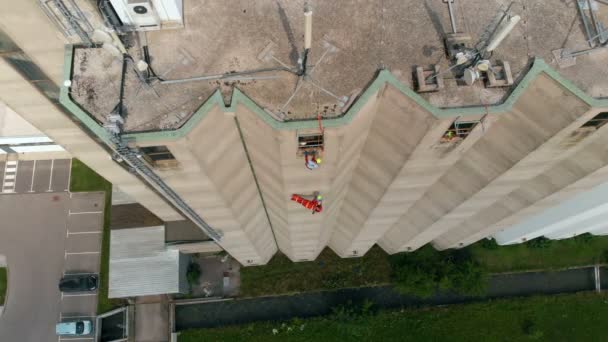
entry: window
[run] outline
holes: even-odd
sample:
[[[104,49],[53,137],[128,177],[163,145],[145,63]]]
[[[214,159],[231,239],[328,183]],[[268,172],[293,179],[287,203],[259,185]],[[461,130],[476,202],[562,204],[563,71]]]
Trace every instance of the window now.
[[[598,129],[602,126],[607,122],[608,122],[608,112],[602,112],[597,115],[591,119],[581,126],[582,127],[594,127]]]
[[[299,135],[298,138],[298,149],[319,148],[323,148],[323,144],[324,140],[323,138],[323,134],[308,134],[304,135]]]
[[[601,127],[608,122],[608,112],[603,112],[598,114],[586,122],[580,127],[575,130],[567,137],[561,142],[561,148],[568,148],[574,146],[579,142],[591,135],[595,132]]]
[[[442,137],[442,142],[450,142],[454,140],[459,141],[465,139],[480,122],[480,120],[470,121],[459,121],[457,118],[452,124],[446,131]]]
[[[83,334],[85,329],[84,322],[80,321],[79,321],[77,322],[76,323],[76,327],[75,331],[77,335]]]
[[[143,154],[144,159],[153,166],[157,168],[164,169],[174,168],[178,166],[177,161],[173,155],[166,146],[151,146],[149,147],[141,147],[140,149]]]
[[[310,133],[302,134],[298,133],[297,140],[298,138],[298,143],[297,156],[300,157],[304,156],[306,152],[316,154],[324,149],[324,138],[323,133]]]

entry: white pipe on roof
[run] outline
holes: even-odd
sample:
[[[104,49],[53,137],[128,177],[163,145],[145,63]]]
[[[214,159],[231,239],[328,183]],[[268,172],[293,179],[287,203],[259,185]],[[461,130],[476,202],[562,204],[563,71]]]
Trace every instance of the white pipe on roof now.
[[[0,137],[0,145],[14,145],[25,144],[42,143],[46,143],[53,142],[51,139],[45,136],[14,136],[10,137]]]
[[[305,41],[304,48],[306,49],[310,49],[312,44],[312,10],[308,9],[307,9],[304,14],[305,18]]]
[[[32,145],[30,146],[11,146],[11,149],[18,153],[26,153],[47,152],[61,152],[66,151],[59,145]]]
[[[487,46],[486,51],[490,52],[496,49],[504,39],[512,30],[519,21],[520,21],[521,17],[517,15],[510,18],[505,26],[495,35]]]

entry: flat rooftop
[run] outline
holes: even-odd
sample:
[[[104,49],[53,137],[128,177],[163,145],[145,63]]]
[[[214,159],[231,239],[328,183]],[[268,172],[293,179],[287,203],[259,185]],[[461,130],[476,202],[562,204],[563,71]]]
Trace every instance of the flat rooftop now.
[[[413,77],[416,66],[439,65],[442,71],[451,65],[444,48],[444,35],[451,30],[448,8],[444,1],[426,0],[317,1],[308,1],[313,10],[313,42],[309,57],[310,77],[304,82],[292,73],[278,70],[254,74],[253,78],[197,81],[171,84],[153,82],[149,85],[141,82],[129,63],[125,85],[126,131],[170,130],[180,127],[215,91],[220,90],[226,103],[230,103],[232,90],[236,87],[265,110],[292,120],[315,118],[319,112],[324,118],[341,116],[352,101],[373,80],[380,69],[387,69],[405,85],[415,89]],[[143,45],[148,45],[152,69],[163,80],[175,80],[200,76],[295,66],[303,48],[304,22],[302,1],[264,1],[206,2],[184,1],[185,28],[173,30],[153,31],[132,35],[129,51],[135,60],[143,59]],[[521,21],[493,54],[490,61],[509,61],[515,82],[525,74],[532,58],[539,57],[593,97],[605,97],[608,92],[607,49],[601,49],[591,54],[577,57],[575,65],[561,69],[552,52],[557,49],[581,50],[588,47],[585,30],[575,1],[520,0],[513,3],[510,13],[521,16]],[[99,121],[103,123],[119,101],[122,60],[111,55],[102,48],[77,48],[75,55],[71,92],[74,100]],[[420,94],[436,107],[484,106],[501,103],[512,88],[485,88],[481,81],[472,86],[462,85],[450,72],[443,75],[445,87],[437,92]],[[473,46],[489,31],[511,2],[504,0],[457,0],[455,8],[457,29],[470,35]],[[596,20],[608,26],[608,5],[597,2]]]
[[[165,231],[164,226],[147,227],[112,230],[110,242],[109,298],[120,298],[171,293],[182,293],[186,291],[185,272],[183,256],[176,250],[165,249]]]

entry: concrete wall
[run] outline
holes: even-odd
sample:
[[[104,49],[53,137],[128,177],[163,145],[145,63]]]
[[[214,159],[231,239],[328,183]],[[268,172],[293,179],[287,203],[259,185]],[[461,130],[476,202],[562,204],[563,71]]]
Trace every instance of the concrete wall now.
[[[357,137],[363,144],[359,157],[355,158],[356,166],[354,173],[348,184],[347,192],[330,245],[335,252],[342,256],[363,254],[368,251],[383,234],[382,229],[373,224],[390,218],[390,212],[401,211],[400,205],[396,208],[386,201],[386,196],[391,196],[386,189],[394,180],[406,161],[419,143],[435,119],[431,114],[423,110],[409,99],[392,87],[387,87],[379,97],[376,113],[370,126],[367,136]]]
[[[304,165],[304,158],[297,156],[298,146],[297,131],[280,131],[279,136],[279,150],[281,161],[280,167],[283,178],[283,192],[282,197],[287,209],[287,231],[289,239],[285,252],[294,261],[314,260],[321,251],[325,245],[321,240],[324,215],[314,214],[297,203],[290,200],[293,193],[311,198],[316,191],[325,196],[330,194],[332,183],[337,164],[340,142],[336,132],[326,131],[324,139],[325,143],[325,150],[322,155],[323,161],[323,166],[315,170],[308,170]],[[304,134],[318,132],[318,129],[298,131]],[[323,202],[326,207],[331,200],[326,197]]]
[[[236,114],[251,160],[266,206],[271,225],[279,248],[287,255],[293,258],[292,248],[290,244],[290,236],[287,213],[288,202],[285,197],[286,192],[283,177],[283,170],[281,165],[280,142],[279,134],[244,106],[239,106]]]
[[[52,103],[9,65],[3,59],[0,63],[0,100],[39,130],[62,146],[73,156],[81,160],[111,182],[120,186],[121,189],[164,220],[169,221],[183,219],[180,215],[160,197],[134,176],[112,161],[109,154],[77,125],[61,110]],[[14,1],[0,0],[0,28],[45,74],[50,80],[58,85],[63,82],[64,46],[66,41],[40,9],[35,0]]]
[[[180,215],[154,192],[142,184],[140,180],[111,160],[110,155],[78,126],[19,74],[5,60],[0,60],[0,100],[49,137],[66,148],[72,156],[78,158],[91,167],[102,176],[114,184],[118,184],[122,190],[138,200],[144,206],[161,218],[168,221],[181,219]]]
[[[545,76],[541,76],[536,79],[513,107],[512,111],[516,116],[516,120],[537,131],[529,130],[527,134],[533,134],[538,137],[540,142],[530,140],[528,145],[521,144],[521,148],[518,154],[512,154],[518,160],[501,174],[495,178],[481,190],[462,203],[434,225],[441,234],[450,235],[450,234],[471,235],[476,232],[475,226],[482,222],[486,222],[486,218],[496,219],[497,215],[505,215],[505,204],[493,208],[494,204],[500,203],[511,193],[521,188],[524,184],[547,171],[567,154],[555,152],[555,147],[578,126],[575,121],[585,113],[589,107],[571,93],[567,93],[554,81]],[[498,155],[513,145],[514,140],[503,140],[504,147],[500,147],[500,140],[494,140],[494,144],[497,148],[494,153]],[[523,133],[527,130],[523,127],[516,129],[518,133]],[[522,136],[512,138],[523,141],[526,137]],[[458,241],[458,245],[450,245],[450,247],[457,247],[464,242]],[[497,125],[501,124],[500,119]]]
[[[546,144],[544,162],[542,158],[536,158],[535,163],[542,166],[536,168],[545,170],[532,178],[529,178],[516,190],[496,202],[486,210],[471,217],[462,225],[468,228],[458,231],[449,233],[435,241],[437,247],[442,248],[456,247],[473,243],[479,239],[496,233],[520,221],[528,219],[543,210],[581,192],[588,190],[606,180],[605,168],[606,162],[606,156],[602,148],[606,136],[604,128],[574,146],[563,148],[560,142],[577,127],[596,114],[595,110],[587,113],[574,123],[553,138]]]
[[[349,234],[349,230],[341,224],[340,219],[344,212],[352,209],[352,203],[348,200],[349,194],[352,190],[352,186],[358,165],[366,161],[362,160],[362,151],[368,138],[372,123],[378,112],[378,104],[386,89],[384,86],[377,95],[370,100],[361,111],[360,115],[348,126],[339,131],[341,146],[338,153],[339,157],[338,166],[336,172],[335,180],[332,185],[332,190],[327,196],[327,201],[324,223],[324,237],[330,237],[329,246],[339,255],[343,257],[353,256],[348,247],[352,238],[352,234]],[[354,197],[351,193],[349,197]],[[327,238],[322,241],[327,242]]]
[[[543,235],[553,238],[562,238],[587,232],[594,234],[600,234],[607,229],[602,222],[605,209],[605,193],[608,188],[605,183],[608,175],[608,167],[606,163],[606,156],[598,163],[603,166],[574,181],[575,175],[571,175],[571,183],[528,206],[514,217],[507,221],[501,222],[502,229],[495,231],[494,237],[499,244],[510,244],[523,242]],[[579,164],[575,162],[574,157],[570,163],[570,169],[577,169]],[[603,137],[601,135],[597,135],[598,140]],[[589,155],[583,154],[588,159]],[[573,156],[581,155],[578,153]]]
[[[44,136],[44,134],[38,130],[11,109],[4,104],[0,102],[0,137],[29,137]]]
[[[167,146],[179,163],[178,168],[167,170],[156,170],[157,174],[213,228],[222,232],[223,236],[219,244],[244,265],[265,264],[277,250],[267,217],[249,165],[236,123],[232,113],[225,113],[217,106],[184,138],[174,141],[157,141],[146,145],[155,146],[162,145]]]
[[[391,230],[390,241],[400,251],[414,250],[433,240],[451,230],[467,229],[460,225],[464,219],[484,210],[490,205],[518,187],[526,178],[530,178],[542,171],[546,164],[526,163],[522,160],[538,148],[553,135],[573,121],[585,111],[587,107],[582,105],[582,101],[575,101],[575,105],[563,100],[564,92],[554,81],[545,76],[539,76],[528,88],[515,104],[510,112],[502,114],[496,123],[485,129],[483,136],[441,177],[415,205],[410,208],[405,222],[399,223]]]
[[[45,73],[49,78],[57,84],[61,84],[62,80],[64,57],[64,45],[68,42],[55,27],[41,10],[36,0],[23,0],[19,1],[7,0],[0,0],[0,29],[12,39]]]

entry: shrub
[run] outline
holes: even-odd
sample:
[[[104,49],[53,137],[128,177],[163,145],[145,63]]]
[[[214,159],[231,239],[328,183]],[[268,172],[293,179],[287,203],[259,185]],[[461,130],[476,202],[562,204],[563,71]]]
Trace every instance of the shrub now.
[[[589,244],[593,239],[593,235],[589,233],[585,233],[575,236],[573,239],[574,242],[578,244],[585,245]]]
[[[199,279],[201,275],[201,271],[200,266],[198,263],[194,262],[190,262],[188,266],[186,277],[189,284],[191,288],[199,284]]]
[[[535,239],[528,241],[526,244],[527,247],[535,249],[544,249],[550,247],[553,241],[543,236],[542,236]]]
[[[604,263],[608,263],[608,250],[605,250],[602,254],[600,262]]]
[[[539,339],[543,337],[543,332],[539,330],[533,320],[532,320],[528,318],[524,319],[521,325],[522,331],[525,335],[526,335],[531,339]]]
[[[363,326],[363,324],[367,319],[370,316],[374,313],[373,308],[373,302],[369,300],[365,300],[361,304],[357,305],[353,304],[350,300],[346,305],[342,305],[332,308],[332,312],[330,319],[335,322],[339,333],[348,337],[353,337],[357,339],[362,339],[368,333],[368,329]]]
[[[392,260],[393,276],[396,290],[401,293],[414,295],[420,297],[430,297],[438,291],[451,291],[463,295],[479,295],[484,293],[487,282],[487,272],[480,264],[473,259],[468,249],[454,250],[439,252],[435,251],[429,246],[417,252],[397,254]]]
[[[493,238],[485,238],[480,241],[480,244],[482,248],[490,250],[495,250],[499,248],[499,246]]]

